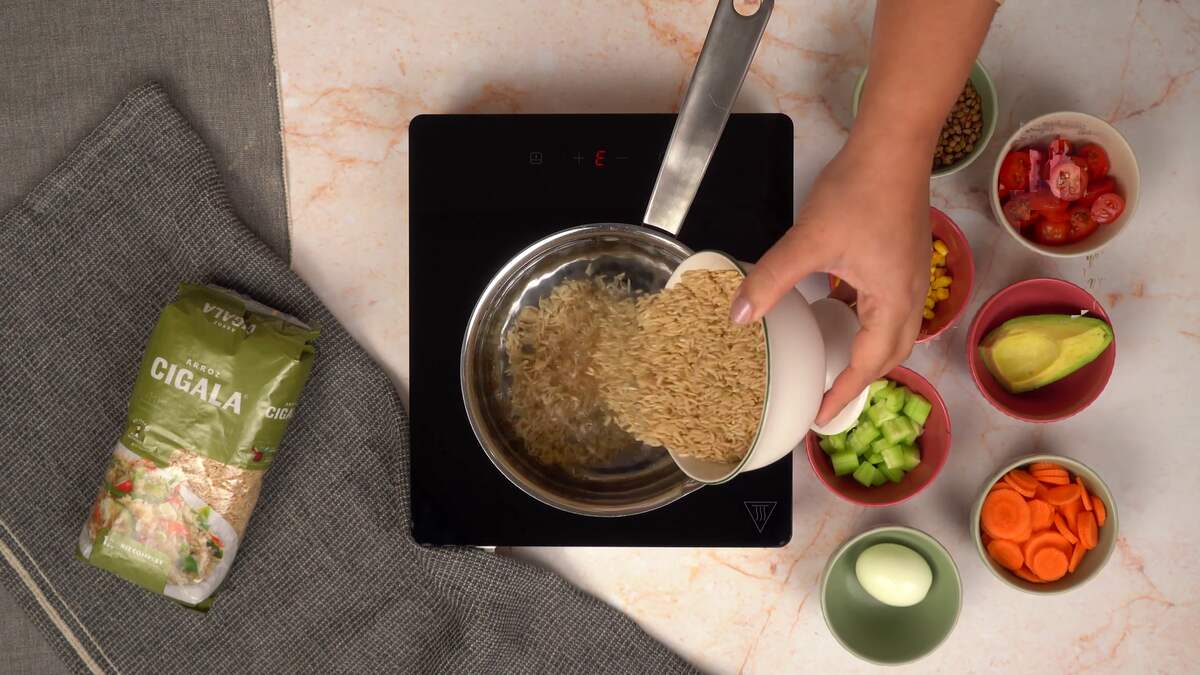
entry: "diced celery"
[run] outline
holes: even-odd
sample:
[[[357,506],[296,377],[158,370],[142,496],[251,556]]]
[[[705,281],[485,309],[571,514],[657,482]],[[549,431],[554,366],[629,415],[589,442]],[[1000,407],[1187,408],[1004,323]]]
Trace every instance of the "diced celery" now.
[[[819,445],[826,453],[831,455],[836,452],[836,448],[834,448],[828,437],[824,437],[819,440]]]
[[[881,452],[890,447],[894,447],[895,444],[891,443],[886,438],[882,437],[873,441],[870,447],[870,451],[875,452]]]
[[[835,451],[841,452],[846,450],[846,432],[840,432],[840,433],[827,437],[829,442]]]
[[[872,481],[872,487],[877,487],[886,483],[888,479],[886,475],[882,471],[880,466],[876,466],[876,473]]]
[[[877,469],[869,463],[864,462],[860,464],[853,473],[853,478],[865,487],[871,487],[876,477],[879,473]]]
[[[902,442],[912,442],[904,440],[911,434],[915,434],[915,430],[907,419],[903,417],[896,417],[885,422],[881,425],[880,430],[886,439],[893,444],[898,444]]]
[[[832,464],[834,469],[835,475],[840,476],[852,473],[858,468],[859,464],[858,456],[852,451],[834,453],[831,457]]]
[[[867,416],[874,424],[879,425],[888,420],[897,417],[898,413],[889,409],[883,402],[879,402],[872,405],[866,409]]]
[[[867,462],[877,465],[883,462],[883,457],[881,453],[874,451],[869,451],[864,458]]]
[[[915,443],[917,438],[923,433],[923,429],[921,426],[907,418],[902,417],[898,419],[903,419],[907,422],[908,432],[900,443],[905,444],[911,444]]]
[[[902,448],[898,446],[894,446],[882,451],[882,457],[884,462],[889,469],[898,469],[903,470],[904,464],[904,452]]]
[[[900,483],[906,473],[902,469],[896,468],[892,468],[885,466],[881,466],[876,468],[889,480],[894,483]]]
[[[930,413],[932,407],[929,401],[923,397],[912,392],[907,398],[903,408],[903,414],[918,424],[924,425]]]
[[[905,403],[907,389],[902,387],[898,387],[887,390],[887,394],[885,402],[886,407],[894,412],[898,413],[902,410]]]
[[[847,438],[847,450],[852,450],[858,454],[863,454],[874,440],[880,436],[880,432],[879,428],[868,420],[860,422],[849,434]]]
[[[904,457],[904,463],[902,468],[906,471],[911,471],[917,467],[921,461],[920,452],[918,447],[914,445],[904,445],[902,449]]]
[[[885,379],[880,379],[871,383],[868,388],[869,396],[869,400],[874,403],[882,399],[886,394],[886,390],[892,387],[892,381]]]

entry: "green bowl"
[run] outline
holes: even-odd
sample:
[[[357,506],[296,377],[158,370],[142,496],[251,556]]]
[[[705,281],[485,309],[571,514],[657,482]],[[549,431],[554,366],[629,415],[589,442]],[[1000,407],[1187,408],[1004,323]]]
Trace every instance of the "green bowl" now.
[[[912,528],[897,526],[884,526],[863,533],[843,544],[831,557],[823,573],[821,584],[821,609],[831,633],[845,649],[861,659],[880,665],[892,665],[910,662],[929,654],[947,638],[955,626],[961,609],[962,589],[959,573],[950,553],[930,535]],[[933,571],[933,581],[928,595],[922,602],[910,607],[894,607],[883,604],[868,594],[857,581],[855,566],[858,555],[867,548],[880,543],[894,543],[909,547],[924,558]]]
[[[1058,455],[1038,454],[1021,457],[1003,467],[988,479],[978,497],[971,514],[971,532],[978,552],[984,564],[996,577],[1009,586],[1035,595],[1049,595],[1061,593],[1077,588],[1095,576],[1107,563],[1115,548],[1118,532],[1118,519],[1117,508],[1111,491],[1095,471],[1076,460]],[[1054,462],[1065,467],[1074,475],[1081,477],[1089,494],[1098,496],[1106,507],[1106,523],[1099,529],[1097,547],[1085,554],[1075,571],[1054,582],[1042,583],[1033,583],[1016,576],[996,563],[987,552],[982,542],[980,518],[983,503],[992,485],[1010,471],[1036,461]]]
[[[995,130],[998,113],[998,100],[994,84],[989,74],[980,62],[976,60],[969,77],[980,96],[983,125],[980,138],[971,152],[953,164],[931,171],[931,177],[941,177],[953,174],[967,167],[981,155],[990,141]],[[857,116],[861,94],[865,83],[868,72],[865,68],[858,79],[854,88],[852,106],[853,116]]]

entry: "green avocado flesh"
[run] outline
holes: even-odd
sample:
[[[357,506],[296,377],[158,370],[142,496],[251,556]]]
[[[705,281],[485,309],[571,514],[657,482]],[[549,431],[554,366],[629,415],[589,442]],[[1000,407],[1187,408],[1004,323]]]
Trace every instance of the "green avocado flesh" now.
[[[1027,392],[1044,386],[1066,377],[1097,358],[1114,339],[1110,325],[1099,319],[1075,315],[1030,315],[1008,320],[990,332],[979,345],[979,353],[987,368],[1005,389],[1013,393]]]

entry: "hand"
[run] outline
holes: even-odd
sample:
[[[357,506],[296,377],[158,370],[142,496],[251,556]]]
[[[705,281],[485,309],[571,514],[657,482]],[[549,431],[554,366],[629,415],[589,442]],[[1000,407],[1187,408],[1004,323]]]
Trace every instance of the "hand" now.
[[[861,328],[854,341],[849,364],[826,394],[816,420],[820,425],[829,421],[867,386],[907,358],[920,327],[923,302],[929,286],[930,238],[928,175],[932,148],[878,145],[853,137],[818,176],[792,227],[759,261],[742,285],[732,305],[731,317],[736,324],[758,320],[802,278],[813,272],[831,272],[858,289],[857,305]]]

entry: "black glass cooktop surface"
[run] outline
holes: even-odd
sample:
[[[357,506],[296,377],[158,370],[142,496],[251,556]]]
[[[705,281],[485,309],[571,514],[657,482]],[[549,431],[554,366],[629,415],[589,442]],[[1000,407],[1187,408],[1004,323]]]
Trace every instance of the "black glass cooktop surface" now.
[[[412,531],[418,542],[435,545],[782,546],[791,538],[792,456],[718,486],[704,487],[658,510],[635,516],[600,518],[569,514],[539,502],[508,481],[489,460],[473,434],[463,405],[458,372],[462,339],[472,308],[490,279],[512,256],[539,238],[570,226],[598,222],[640,223],[676,116],[663,114],[620,115],[424,115],[410,124],[410,348]],[[733,114],[679,236],[692,249],[721,249],[743,260],[756,260],[788,227],[792,219],[793,131],[790,119],[782,114]]]

